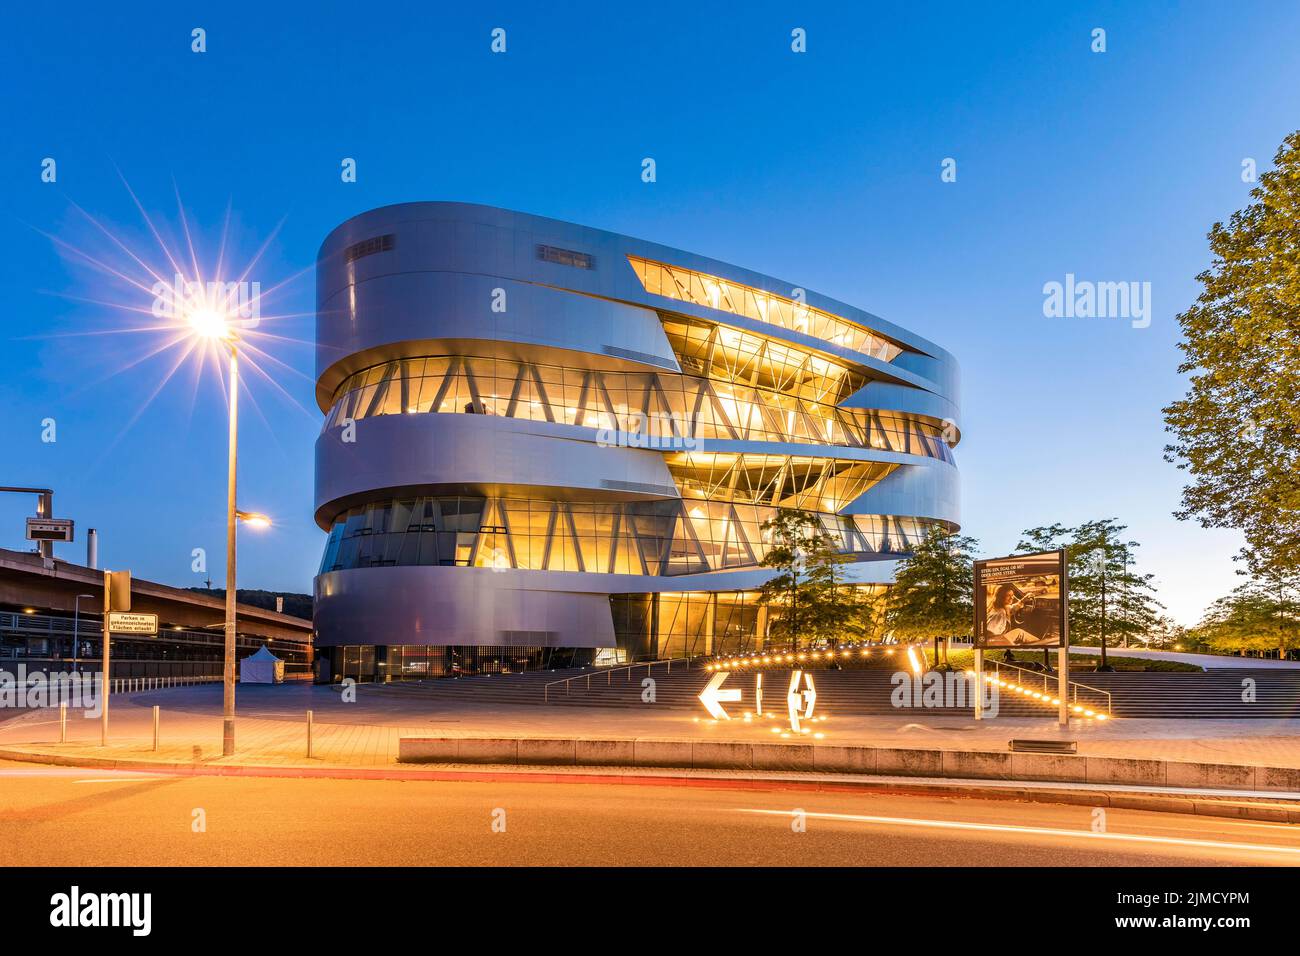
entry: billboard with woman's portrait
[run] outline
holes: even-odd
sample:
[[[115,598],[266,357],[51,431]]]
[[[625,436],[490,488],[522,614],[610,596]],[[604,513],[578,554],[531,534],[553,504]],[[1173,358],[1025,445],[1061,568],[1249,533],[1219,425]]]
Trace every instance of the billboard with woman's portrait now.
[[[975,646],[979,648],[1054,648],[1068,645],[1068,586],[1065,551],[1057,551],[982,560],[974,562]]]

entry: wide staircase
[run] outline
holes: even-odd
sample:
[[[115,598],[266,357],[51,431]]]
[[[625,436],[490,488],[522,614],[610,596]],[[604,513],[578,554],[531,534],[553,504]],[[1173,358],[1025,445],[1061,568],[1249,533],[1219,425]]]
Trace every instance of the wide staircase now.
[[[1109,692],[1112,718],[1273,719],[1300,717],[1300,670],[1218,669],[1207,672],[1122,672],[1082,674],[1077,703],[1102,714],[1107,710],[1104,692]],[[645,707],[643,682],[648,675],[654,680],[654,704],[703,712],[698,696],[713,675],[697,663],[675,663],[670,674],[660,661],[647,670],[646,666],[539,672],[385,684],[382,693],[469,704],[633,709]],[[820,713],[834,715],[973,714],[973,707],[894,707],[892,670],[882,669],[812,669]],[[1043,676],[1003,668],[1001,678],[1025,691],[998,688],[998,715],[1005,717],[1040,717],[1053,715],[1057,708],[1024,692],[1043,692]],[[742,690],[742,701],[723,705],[733,717],[753,710],[755,677],[752,672],[732,672],[723,686]],[[789,670],[773,668],[764,674],[764,709],[783,709]],[[1048,676],[1048,693],[1055,693],[1056,678]]]
[[[1203,672],[1094,672],[1080,675],[1080,679],[1089,685],[1112,693],[1115,717],[1210,719],[1267,719],[1300,718],[1300,669],[1224,668]]]

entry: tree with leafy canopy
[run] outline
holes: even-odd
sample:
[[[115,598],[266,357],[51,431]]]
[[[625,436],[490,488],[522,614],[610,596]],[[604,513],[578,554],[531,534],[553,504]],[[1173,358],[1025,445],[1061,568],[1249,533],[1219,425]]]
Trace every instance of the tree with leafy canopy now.
[[[779,572],[761,586],[759,602],[777,610],[769,626],[769,638],[786,638],[795,650],[804,638],[835,641],[852,620],[857,601],[855,590],[844,578],[843,566],[851,557],[838,551],[835,540],[823,527],[817,515],[783,507],[760,527],[769,546],[761,565]]]
[[[852,609],[844,628],[845,635],[853,640],[871,642],[879,641],[885,637],[888,632],[887,614],[889,597],[887,588],[868,586],[855,588],[850,592],[852,599]]]
[[[1238,528],[1246,540],[1240,556],[1251,575],[1259,578],[1288,577],[1300,571],[1300,324],[1300,130],[1286,137],[1274,158],[1274,169],[1261,174],[1248,206],[1232,215],[1227,226],[1216,222],[1209,232],[1211,266],[1197,277],[1203,287],[1195,303],[1178,317],[1183,332],[1181,373],[1190,375],[1187,395],[1164,408],[1166,428],[1175,438],[1165,449],[1165,457],[1189,473],[1192,482],[1184,488],[1178,519],[1197,519],[1203,526]]]
[[[1183,649],[1190,644],[1194,645],[1197,641],[1189,633],[1187,628],[1179,624],[1167,615],[1161,615],[1155,625],[1147,634],[1143,635],[1143,644],[1146,649],[1168,650]]]
[[[977,540],[936,525],[931,527],[909,556],[899,562],[894,583],[888,591],[885,616],[887,625],[898,638],[934,641],[935,663],[939,663],[939,641],[943,638],[973,633],[973,555],[978,546]]]
[[[1126,643],[1133,636],[1144,635],[1159,628],[1163,606],[1155,597],[1154,575],[1136,573],[1132,569],[1138,542],[1121,538],[1127,527],[1110,518],[1085,522],[1072,528],[1057,524],[1025,530],[1016,550],[1019,554],[1065,549],[1067,560],[1070,639],[1072,643],[1086,643],[1095,640],[1100,644],[1100,668],[1108,671],[1108,637],[1118,637]]]
[[[1202,620],[1192,632],[1196,640],[1219,652],[1277,651],[1280,658],[1285,658],[1290,650],[1300,647],[1300,580],[1275,578],[1271,581],[1253,580],[1236,588],[1232,593],[1216,600],[1207,610]]]

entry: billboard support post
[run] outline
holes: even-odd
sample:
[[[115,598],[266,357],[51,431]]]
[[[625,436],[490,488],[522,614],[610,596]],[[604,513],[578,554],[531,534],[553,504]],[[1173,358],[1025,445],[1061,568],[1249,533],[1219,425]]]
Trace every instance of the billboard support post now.
[[[1058,695],[1060,702],[1058,712],[1058,725],[1063,728],[1069,728],[1069,663],[1068,659],[1069,637],[1069,620],[1068,609],[1069,587],[1068,562],[1064,551],[1062,553],[1061,598],[1064,611],[1061,621],[1061,643],[1058,653]]]
[[[977,647],[973,650],[974,658],[974,719],[978,721],[983,719],[983,650]]]
[[[1058,696],[1059,700],[1058,717],[1058,724],[1062,727],[1068,727],[1069,723],[1068,676],[1069,665],[1068,660],[1068,647],[1064,646],[1058,647]]]

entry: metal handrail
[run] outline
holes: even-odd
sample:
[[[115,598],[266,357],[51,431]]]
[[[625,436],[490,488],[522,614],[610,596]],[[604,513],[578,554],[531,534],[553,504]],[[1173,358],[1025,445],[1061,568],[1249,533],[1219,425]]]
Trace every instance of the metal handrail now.
[[[627,681],[630,682],[632,669],[639,667],[645,667],[648,676],[653,666],[662,664],[667,666],[667,673],[671,673],[673,663],[685,665],[685,669],[689,670],[691,657],[669,659],[660,659],[639,662],[609,668],[602,672],[607,678],[607,685],[612,684],[612,674],[617,671],[627,671]],[[570,693],[570,686],[572,682],[586,679],[586,689],[590,690],[592,676],[599,676],[598,672],[593,671],[586,674],[549,682],[543,685],[544,702],[549,702],[549,689],[553,686],[561,684],[565,685],[565,693],[567,697]]]
[[[144,677],[122,678],[111,678],[110,688],[113,693],[132,693],[217,682],[223,679],[222,675],[203,676]]]
[[[1076,681],[1067,679],[1067,686],[1072,689],[1072,694],[1068,702],[1073,705],[1078,703],[1078,692],[1079,688],[1104,696],[1106,703],[1106,712],[1108,717],[1113,716],[1113,705],[1112,694],[1108,691]],[[1000,668],[1007,667],[1024,674],[1042,678],[1044,694],[1050,694],[1049,680],[1050,674],[1045,671],[1035,671],[1007,662],[1000,662],[991,658],[985,658],[985,665],[991,664],[1000,676]],[[1028,683],[1022,676],[1021,680]]]

